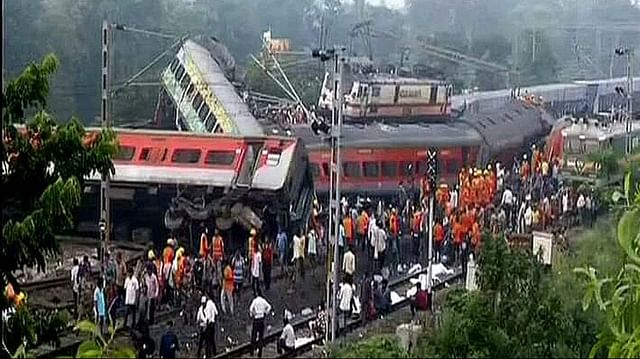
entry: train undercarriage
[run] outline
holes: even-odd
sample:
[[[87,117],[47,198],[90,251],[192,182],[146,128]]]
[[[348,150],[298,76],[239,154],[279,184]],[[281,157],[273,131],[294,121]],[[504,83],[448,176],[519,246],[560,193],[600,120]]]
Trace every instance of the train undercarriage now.
[[[289,209],[275,201],[271,193],[232,191],[219,188],[199,186],[153,185],[129,185],[112,183],[110,190],[111,203],[112,239],[118,241],[153,242],[156,247],[161,247],[169,236],[175,237],[188,249],[196,249],[203,224],[212,234],[215,227],[224,233],[226,238],[239,239],[228,242],[228,248],[232,251],[243,248],[248,232],[253,228],[273,238],[280,224],[285,228],[292,224],[292,216]],[[77,213],[77,234],[85,236],[98,236],[99,184],[87,183],[84,190],[83,202]]]

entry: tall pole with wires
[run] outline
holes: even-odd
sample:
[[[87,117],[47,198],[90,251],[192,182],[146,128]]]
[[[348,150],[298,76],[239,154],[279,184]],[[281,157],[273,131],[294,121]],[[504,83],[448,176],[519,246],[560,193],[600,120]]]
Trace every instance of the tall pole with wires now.
[[[339,248],[341,213],[340,199],[341,167],[341,143],[342,115],[342,84],[343,70],[345,58],[343,53],[346,49],[342,48],[338,49],[334,48],[327,50],[315,49],[312,53],[312,57],[319,58],[323,63],[332,59],[334,63],[333,80],[333,94],[331,127],[324,124],[312,123],[312,128],[315,133],[319,130],[330,136],[331,147],[329,203],[329,232],[332,237],[333,253],[328,249],[328,254],[330,258],[327,279],[326,304],[331,307],[330,324],[326,328],[326,342],[335,341],[337,329],[337,312],[336,301],[338,290]]]
[[[110,108],[110,65],[111,61],[110,54],[111,43],[112,37],[111,24],[103,20],[101,41],[102,53],[102,59],[101,63],[102,67],[101,76],[101,126],[103,132],[111,127]],[[110,198],[109,192],[110,188],[110,172],[101,173],[99,226],[101,244],[100,259],[103,269],[107,245],[107,241],[111,239]]]
[[[428,236],[428,261],[427,284],[427,291],[429,295],[430,303],[433,303],[432,292],[433,272],[433,268],[434,232],[434,206],[436,190],[438,167],[437,169],[438,159],[437,148],[429,148],[427,152],[427,174],[430,191],[429,191]]]
[[[633,115],[633,76],[632,71],[633,49],[627,48],[619,48],[615,50],[615,54],[619,56],[625,56],[626,60],[626,90],[620,90],[625,94],[626,102],[625,131],[625,151],[626,155],[630,155],[633,150],[633,142],[631,134],[633,123],[632,119]]]

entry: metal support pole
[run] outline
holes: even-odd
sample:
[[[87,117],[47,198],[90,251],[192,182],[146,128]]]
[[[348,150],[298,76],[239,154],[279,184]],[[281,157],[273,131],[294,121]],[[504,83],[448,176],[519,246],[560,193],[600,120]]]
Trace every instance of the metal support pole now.
[[[626,132],[626,139],[625,143],[626,153],[629,157],[633,150],[633,144],[631,135],[632,129],[633,105],[633,88],[632,65],[632,59],[633,53],[631,49],[628,49],[626,54],[627,58],[627,69],[626,73],[627,77],[627,87],[626,91],[627,113],[625,126]]]
[[[335,216],[334,233],[334,256],[333,260],[334,264],[333,279],[333,298],[334,302],[332,308],[332,322],[331,341],[335,341],[338,321],[337,316],[336,299],[338,291],[339,250],[340,208],[340,195],[341,169],[342,165],[341,158],[341,141],[342,117],[342,93],[343,57],[341,53],[336,50],[334,61],[335,61],[334,70],[334,112],[333,110],[331,133],[335,147],[335,158],[334,162],[335,166],[335,188],[334,186],[335,197],[329,201],[333,202]]]
[[[110,57],[111,35],[112,37],[111,26],[107,21],[103,21],[102,30],[102,61],[101,84],[101,127],[103,131],[111,127],[110,118],[110,72],[109,70],[111,61]],[[100,189],[100,213],[99,211],[100,224],[104,223],[104,235],[102,235],[100,259],[103,269],[107,243],[111,237],[110,199],[109,193],[110,185],[110,172],[102,174]]]
[[[427,283],[427,290],[430,299],[430,303],[433,303],[432,293],[433,271],[433,258],[434,240],[433,236],[434,224],[434,206],[437,178],[437,149],[431,148],[428,152],[428,179],[430,190],[429,196],[428,233],[428,260]]]

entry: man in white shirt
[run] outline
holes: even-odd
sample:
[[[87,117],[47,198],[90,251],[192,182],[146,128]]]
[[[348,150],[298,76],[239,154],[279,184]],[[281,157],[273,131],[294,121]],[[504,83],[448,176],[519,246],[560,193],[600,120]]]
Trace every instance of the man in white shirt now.
[[[252,354],[257,348],[258,352],[258,357],[261,357],[262,353],[264,330],[265,329],[264,322],[265,318],[272,308],[270,304],[262,297],[259,291],[252,301],[249,308],[249,315],[253,320],[251,336]]]
[[[72,288],[74,303],[74,310],[76,317],[79,317],[79,276],[78,278],[79,270],[79,262],[77,258],[73,258],[73,266],[70,273],[71,275],[71,280]]]
[[[252,283],[253,295],[256,296],[257,292],[260,291],[260,270],[262,266],[262,258],[260,249],[255,250],[251,259],[251,267]]]
[[[352,311],[352,306],[354,291],[352,284],[343,282],[341,285],[340,290],[338,294],[339,306],[340,311],[343,313],[344,319],[344,328],[348,327],[347,326],[347,321],[351,315]]]
[[[512,221],[513,215],[513,210],[514,198],[513,193],[509,187],[506,187],[503,193],[502,197],[501,204],[505,210],[506,215],[507,219],[507,227],[511,227],[513,220]]]
[[[374,235],[374,258],[377,262],[378,266],[378,271],[382,270],[384,266],[385,255],[386,251],[386,243],[387,235],[385,230],[381,228],[377,228]]]
[[[584,218],[584,210],[586,203],[585,196],[581,193],[580,193],[576,202],[576,208],[578,213],[578,217],[579,223],[582,223]]]
[[[124,284],[125,294],[125,298],[126,314],[124,324],[126,328],[129,316],[130,314],[132,317],[132,327],[135,327],[136,317],[136,304],[138,293],[139,288],[139,284],[137,278],[133,274],[133,269],[129,268],[127,277]]]
[[[293,238],[293,256],[292,261],[296,267],[301,277],[304,277],[304,247],[305,249],[304,236],[301,228]]]
[[[285,315],[283,320],[284,326],[282,333],[277,343],[277,350],[278,354],[285,354],[291,352],[295,349],[295,334],[294,329],[290,322],[290,313],[287,311],[285,311]]]
[[[200,357],[203,341],[205,345],[205,352],[206,358],[213,358],[216,352],[215,333],[215,320],[218,314],[218,312],[215,303],[210,299],[205,296],[202,296],[201,301],[201,305],[198,310],[197,315],[197,321],[200,329],[199,344],[198,342],[197,356]]]
[[[348,283],[353,283],[353,276],[355,271],[356,265],[356,260],[355,256],[350,245],[348,250],[345,254],[343,258],[343,262],[342,269],[344,273],[344,281]]]

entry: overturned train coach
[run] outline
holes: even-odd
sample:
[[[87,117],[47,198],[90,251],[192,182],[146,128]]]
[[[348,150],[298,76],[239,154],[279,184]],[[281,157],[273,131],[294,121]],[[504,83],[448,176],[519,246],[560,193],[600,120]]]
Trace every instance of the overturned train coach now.
[[[353,194],[391,195],[396,191],[401,180],[407,186],[416,185],[426,170],[426,148],[433,147],[439,148],[439,182],[455,183],[458,172],[463,166],[483,166],[494,160],[509,163],[526,148],[548,134],[554,123],[553,117],[539,107],[515,99],[495,111],[479,114],[469,114],[458,120],[415,124],[385,124],[381,123],[344,125],[342,132],[342,190],[346,195]],[[318,194],[327,193],[329,188],[330,164],[331,153],[328,139],[317,136],[309,129],[300,127],[295,131],[306,143]]]
[[[174,229],[193,220],[208,222],[214,219],[216,227],[225,230],[230,229],[235,222],[246,229],[266,227],[271,230],[277,225],[287,227],[300,225],[306,222],[312,207],[314,188],[307,155],[301,142],[296,138],[272,136],[237,136],[222,134],[199,134],[169,131],[137,130],[118,129],[119,152],[114,160],[115,172],[111,178],[110,195],[115,226],[123,222],[120,231],[130,231],[135,228],[152,228],[163,231],[163,227]],[[96,195],[99,191],[99,176],[89,177],[89,185],[85,191]],[[94,197],[88,202],[99,203]],[[131,233],[119,233],[125,237]],[[172,204],[167,211],[167,202]],[[114,227],[117,237],[119,229]]]

